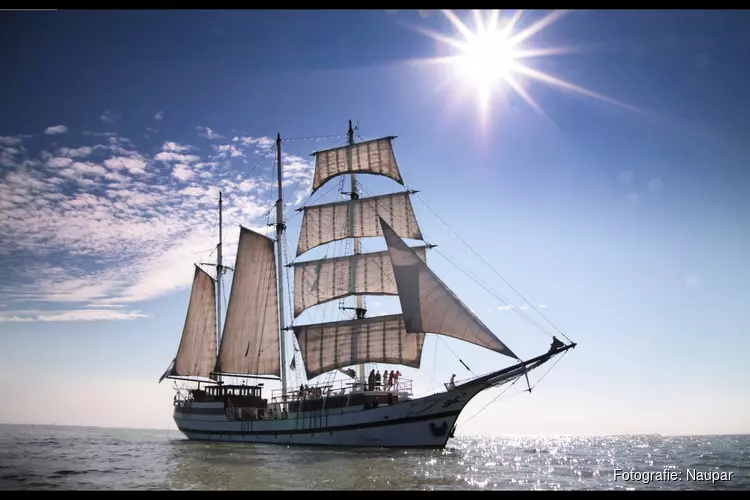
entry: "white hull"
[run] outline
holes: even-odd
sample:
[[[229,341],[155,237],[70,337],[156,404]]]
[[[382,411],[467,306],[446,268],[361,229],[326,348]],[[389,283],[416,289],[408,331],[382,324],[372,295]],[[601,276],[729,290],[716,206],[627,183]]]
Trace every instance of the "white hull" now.
[[[363,447],[444,447],[451,435],[458,416],[469,401],[486,386],[479,384],[473,386],[370,409],[364,409],[360,406],[290,414],[288,419],[234,421],[228,417],[222,403],[194,403],[189,407],[175,407],[174,418],[177,426],[189,439],[234,442]]]

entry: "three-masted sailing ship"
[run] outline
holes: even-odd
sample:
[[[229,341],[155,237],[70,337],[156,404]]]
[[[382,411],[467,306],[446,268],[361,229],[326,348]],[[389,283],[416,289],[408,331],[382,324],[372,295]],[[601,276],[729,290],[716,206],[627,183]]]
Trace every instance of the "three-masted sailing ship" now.
[[[281,136],[276,141],[278,196],[276,203],[275,240],[241,226],[225,322],[221,325],[221,278],[227,268],[222,262],[221,233],[221,197],[219,203],[219,239],[215,278],[196,264],[185,324],[176,357],[159,381],[170,378],[199,382],[198,387],[175,395],[173,417],[180,431],[190,439],[288,444],[395,447],[443,447],[453,435],[457,419],[470,400],[483,390],[519,380],[533,370],[577,344],[560,342],[555,336],[547,353],[522,361],[450,290],[426,264],[427,245],[410,247],[403,239],[423,240],[411,202],[412,191],[361,198],[356,175],[377,174],[404,185],[393,147],[394,136],[355,143],[351,120],[346,145],[314,153],[313,193],[336,176],[351,176],[350,200],[305,206],[296,253],[297,258],[313,248],[351,238],[353,250],[350,255],[317,259],[285,265],[281,245],[285,227],[283,216]],[[477,377],[445,385],[445,389],[423,397],[413,397],[410,380],[398,377],[376,382],[366,375],[365,363],[420,368],[423,344],[427,333],[457,338],[513,359],[515,364]],[[296,318],[307,309],[347,297],[356,297],[355,319],[289,326],[285,325],[284,271],[293,268],[294,282],[291,317]],[[402,313],[368,317],[362,300],[365,295],[398,296]],[[290,388],[287,366],[287,337],[292,329],[298,347],[291,365],[300,356],[309,385]],[[383,237],[388,248],[383,251],[361,253],[360,238]],[[350,375],[346,384],[313,384],[315,377],[336,371]],[[268,391],[259,380],[281,380],[281,390]],[[225,383],[225,378],[245,377],[254,382],[237,385]],[[359,365],[359,374],[350,367]]]

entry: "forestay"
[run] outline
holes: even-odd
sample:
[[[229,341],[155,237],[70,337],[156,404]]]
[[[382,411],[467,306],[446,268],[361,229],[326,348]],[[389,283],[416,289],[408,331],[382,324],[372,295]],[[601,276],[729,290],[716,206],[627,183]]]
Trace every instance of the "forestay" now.
[[[420,332],[437,333],[469,342],[517,359],[519,358],[488,329],[466,306],[405,243],[389,225],[384,218],[379,218],[392,263],[406,329],[409,334]]]
[[[315,169],[312,192],[314,192],[329,180],[339,175],[350,173],[362,173],[382,175],[390,178],[403,185],[403,181],[401,177],[393,149],[392,142],[393,137],[386,137],[335,148],[314,153],[315,157]]]
[[[336,299],[352,295],[398,295],[390,257],[387,251],[379,251],[370,253],[314,260],[294,264],[294,317],[298,316],[306,309]],[[412,247],[418,257],[424,261],[426,257],[426,246]]]
[[[213,369],[216,352],[216,310],[215,283],[212,277],[196,265],[195,271],[186,318],[180,343],[170,376],[189,376],[208,377]]]
[[[240,236],[231,289],[219,354],[216,363],[216,372],[227,374],[280,375],[280,364],[277,286],[276,277],[276,263],[274,253],[274,241],[241,226]]]
[[[308,379],[336,369],[360,363],[379,363],[398,364],[419,369],[425,333],[407,333],[401,314],[362,319],[297,326],[293,326],[303,358]]]
[[[397,234],[403,238],[422,239],[422,234],[416,219],[408,192],[397,193],[304,207],[304,215],[296,255],[300,255],[312,248],[334,241],[349,238],[376,237],[383,234],[377,217],[385,219]]]

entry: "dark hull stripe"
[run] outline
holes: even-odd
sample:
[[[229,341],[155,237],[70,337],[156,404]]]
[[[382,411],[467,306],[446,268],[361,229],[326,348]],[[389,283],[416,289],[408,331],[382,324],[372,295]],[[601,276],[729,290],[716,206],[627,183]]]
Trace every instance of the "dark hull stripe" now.
[[[199,415],[225,415],[227,411],[223,408],[207,408],[193,407],[191,408],[184,408],[182,413],[186,414]]]
[[[437,419],[444,418],[457,417],[463,409],[428,415],[413,416],[392,420],[386,420],[356,424],[299,429],[246,431],[236,430],[201,430],[178,426],[179,430],[184,433],[188,433],[212,435],[244,435],[248,436],[261,435],[281,435],[304,434],[311,434],[357,430],[405,424]]]

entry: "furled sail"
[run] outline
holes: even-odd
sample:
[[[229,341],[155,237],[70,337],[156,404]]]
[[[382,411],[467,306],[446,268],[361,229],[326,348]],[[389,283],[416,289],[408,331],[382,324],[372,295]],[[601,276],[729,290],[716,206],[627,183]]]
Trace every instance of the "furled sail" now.
[[[390,178],[399,183],[403,184],[393,149],[392,142],[393,137],[386,137],[335,148],[314,153],[316,161],[312,192],[314,192],[329,180],[339,175],[350,173],[362,173],[382,175]]]
[[[397,193],[304,207],[304,215],[296,255],[300,255],[312,248],[334,241],[349,238],[373,237],[382,236],[382,231],[378,220],[378,216],[386,220],[399,236],[412,239],[422,239],[422,235],[414,213],[408,192]]]
[[[419,368],[425,333],[407,333],[401,314],[362,319],[297,326],[293,327],[304,359],[307,377],[312,378],[324,373],[351,365],[370,362],[396,364]]]
[[[410,333],[424,332],[441,334],[469,342],[517,359],[519,358],[493,334],[466,306],[402,240],[383,218],[379,218],[392,263],[406,329]]]
[[[228,374],[280,375],[280,363],[276,265],[273,240],[241,226],[240,237],[226,317],[215,372]]]
[[[294,317],[298,316],[307,308],[336,299],[352,295],[398,295],[390,258],[387,250],[370,253],[314,260],[294,264]],[[411,247],[422,261],[426,260],[426,246]]]
[[[213,278],[196,265],[195,272],[185,323],[177,354],[172,367],[170,375],[179,376],[188,376],[209,377],[213,369],[216,351],[216,308],[215,285]]]

